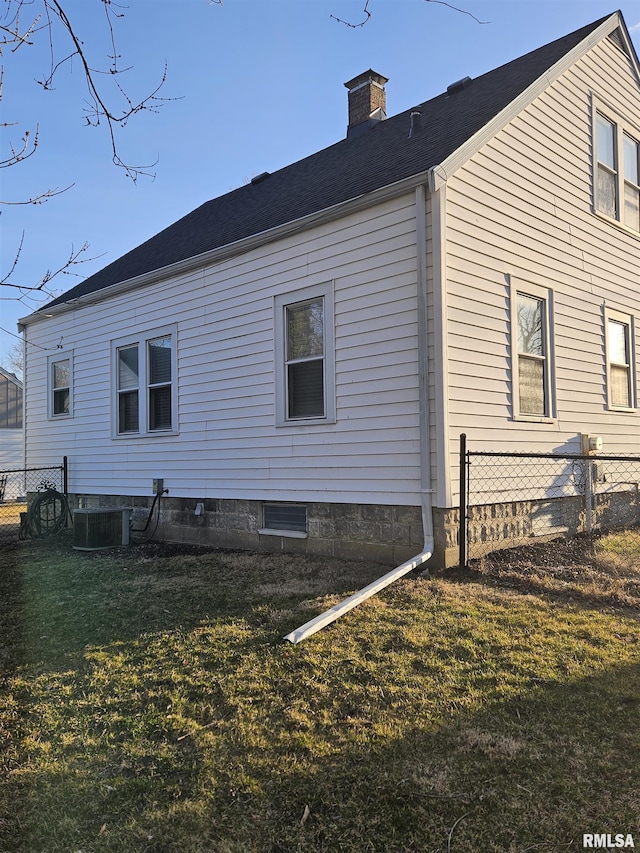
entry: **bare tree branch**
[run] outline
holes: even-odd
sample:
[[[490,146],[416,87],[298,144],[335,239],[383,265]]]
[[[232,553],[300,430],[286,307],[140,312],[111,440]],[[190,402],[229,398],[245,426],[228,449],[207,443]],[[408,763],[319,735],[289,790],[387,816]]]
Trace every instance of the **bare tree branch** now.
[[[425,2],[430,2],[445,6],[459,13],[467,15],[473,19],[477,23],[481,25],[489,24],[489,21],[483,21],[477,18],[477,17],[467,10],[456,7],[449,3],[444,0],[425,0]]]
[[[100,0],[105,17],[109,45],[106,54],[105,68],[95,67],[85,51],[84,43],[64,7],[64,0],[0,0],[3,7],[0,11],[0,57],[34,45],[40,36],[48,39],[49,57],[49,70],[43,78],[35,81],[46,91],[54,90],[54,79],[65,64],[78,56],[89,92],[84,110],[86,124],[93,127],[106,126],[113,163],[124,171],[135,183],[140,175],[154,177],[151,170],[155,164],[135,165],[128,163],[120,153],[116,138],[118,128],[124,127],[132,116],[144,110],[155,112],[168,99],[158,96],[167,76],[166,63],[158,85],[151,92],[138,100],[130,97],[118,78],[130,68],[120,68],[114,23],[125,14],[115,0]],[[55,278],[70,275],[82,277],[76,269],[79,265],[96,259],[85,257],[88,247],[85,242],[78,251],[72,248],[68,258],[56,269],[46,271],[39,281],[30,285],[16,281],[18,267],[24,251],[25,238],[23,233],[9,270],[3,275],[0,271],[0,290],[12,294],[1,298],[36,304],[38,299],[55,297],[51,284]],[[9,141],[4,157],[0,157],[0,169],[15,166],[32,157],[38,148],[40,139],[39,126],[34,130],[24,130],[18,142]],[[0,199],[0,205],[40,205],[71,188],[52,187],[22,200]],[[0,102],[3,94],[4,66],[0,65]],[[16,122],[0,122],[0,130],[15,127]],[[64,48],[64,39],[69,39],[68,50]],[[114,105],[114,95],[120,106]],[[221,6],[221,0],[212,1]]]
[[[371,0],[366,0],[363,10],[365,17],[361,22],[357,23],[348,22],[332,14],[330,17],[340,23],[346,26],[354,29],[363,27],[368,23],[372,16],[372,12],[368,8]],[[443,0],[425,0],[425,2],[431,2],[443,5],[453,10],[469,16],[479,24],[486,24],[491,22],[481,20],[467,10],[459,8]]]
[[[359,23],[355,23],[348,22],[333,15],[330,15],[331,18],[344,25],[353,29],[360,28],[366,25],[371,18],[372,14],[368,9],[369,4],[370,0],[366,0],[363,10],[365,16],[364,20]]]
[[[34,294],[38,293],[52,299],[55,295],[49,284],[59,276],[68,275],[83,278],[82,274],[75,271],[74,267],[84,263],[96,260],[100,256],[88,257],[81,257],[88,251],[89,245],[86,241],[77,251],[72,245],[68,258],[55,270],[47,270],[38,283],[34,285],[27,285],[18,283],[12,280],[18,266],[23,249],[25,236],[23,231],[11,268],[0,280],[0,287],[6,287],[20,294],[7,297],[0,297],[0,301],[16,300],[24,302],[29,298],[33,298]]]
[[[111,64],[108,72],[103,72],[90,66],[82,44],[69,18],[58,0],[43,0],[48,16],[52,13],[57,16],[71,40],[74,49],[62,60],[55,62],[52,25],[48,27],[52,57],[50,73],[44,80],[38,81],[46,91],[51,89],[54,77],[59,68],[73,57],[77,55],[82,65],[89,93],[89,109],[85,109],[87,125],[97,127],[104,121],[107,127],[112,151],[112,160],[115,165],[124,169],[126,175],[135,182],[140,175],[154,176],[149,171],[157,162],[146,165],[134,165],[126,163],[119,154],[115,136],[115,126],[124,126],[130,117],[144,110],[156,111],[166,99],[159,97],[158,93],[166,81],[166,63],[159,84],[148,94],[135,103],[128,95],[115,77],[127,71],[118,67],[118,56],[113,28],[112,15],[123,16],[113,11],[114,4],[109,0],[101,0],[104,9],[112,47]],[[96,76],[102,73],[108,74],[114,81],[118,91],[125,101],[125,105],[119,112],[108,104],[98,85]]]
[[[75,185],[71,183],[69,186],[62,188],[51,188],[35,196],[29,198],[16,201],[12,201],[5,199],[0,199],[0,205],[9,206],[39,205],[44,203],[50,199],[67,191]]]

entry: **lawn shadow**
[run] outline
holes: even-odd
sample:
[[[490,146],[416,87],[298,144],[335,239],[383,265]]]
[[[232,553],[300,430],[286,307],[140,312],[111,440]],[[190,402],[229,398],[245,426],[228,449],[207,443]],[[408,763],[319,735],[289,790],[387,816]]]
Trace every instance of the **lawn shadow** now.
[[[14,802],[25,796],[19,815],[19,834],[12,834],[12,853],[68,853],[70,837],[78,849],[104,853],[195,853],[202,850],[217,853],[325,853],[331,851],[390,853],[522,853],[535,850],[550,853],[582,849],[582,833],[635,833],[636,844],[640,827],[640,796],[637,783],[637,757],[640,744],[637,722],[640,705],[640,666],[626,665],[566,684],[541,683],[509,701],[493,703],[472,712],[448,707],[429,725],[415,726],[407,717],[404,737],[384,738],[378,724],[355,730],[347,690],[329,728],[322,708],[311,722],[324,749],[307,748],[303,731],[291,732],[292,718],[266,717],[261,737],[270,741],[266,758],[264,745],[244,743],[232,726],[215,733],[205,727],[182,740],[171,737],[166,749],[173,757],[122,761],[117,752],[111,761],[80,769],[72,760],[63,774],[43,775],[29,792],[16,788]],[[373,679],[369,708],[359,708],[359,717],[384,718],[384,696],[376,693]],[[301,701],[302,692],[286,697],[290,707]],[[221,708],[219,722],[229,717]]]
[[[150,548],[70,555],[62,542],[45,548],[27,543],[11,573],[17,573],[12,601],[17,623],[12,667],[21,676],[24,705],[15,712],[16,733],[0,793],[0,850],[15,853],[263,853],[365,853],[516,853],[581,849],[581,833],[640,833],[640,795],[636,777],[639,750],[640,666],[624,664],[567,683],[530,677],[517,695],[497,700],[509,669],[486,674],[481,660],[467,669],[464,660],[424,665],[425,649],[411,635],[406,616],[380,598],[371,601],[369,619],[387,614],[384,629],[371,634],[342,622],[297,647],[281,641],[282,633],[382,573],[380,566],[286,556]],[[486,703],[480,708],[469,697],[477,679],[487,680]],[[396,675],[397,655],[409,666]]]

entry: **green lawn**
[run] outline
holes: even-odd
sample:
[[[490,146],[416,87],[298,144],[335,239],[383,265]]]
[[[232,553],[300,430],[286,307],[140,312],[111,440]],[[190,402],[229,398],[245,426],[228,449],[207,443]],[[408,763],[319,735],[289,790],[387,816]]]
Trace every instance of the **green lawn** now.
[[[611,568],[589,575],[573,569],[571,585],[534,583],[532,570],[456,572],[429,581],[408,576],[297,647],[281,640],[284,634],[386,570],[377,566],[316,559],[144,547],[92,553],[75,552],[66,540],[25,544],[0,553],[0,741],[0,852],[11,853],[310,853],[317,851],[364,853],[472,853],[582,850],[582,833],[631,833],[640,848],[640,621],[639,574],[626,585],[624,599],[606,586]]]

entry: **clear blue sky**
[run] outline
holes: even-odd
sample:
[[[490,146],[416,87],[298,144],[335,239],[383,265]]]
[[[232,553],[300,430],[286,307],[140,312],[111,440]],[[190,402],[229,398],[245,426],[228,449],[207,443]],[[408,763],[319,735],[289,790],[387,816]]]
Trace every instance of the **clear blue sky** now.
[[[362,20],[365,0],[225,0],[222,6],[204,0],[121,0],[123,17],[116,22],[115,33],[122,66],[133,68],[119,79],[132,98],[142,97],[158,83],[167,62],[167,80],[161,94],[170,99],[158,112],[135,115],[117,137],[122,158],[134,164],[157,161],[154,180],[142,177],[135,185],[112,163],[106,129],[84,127],[85,85],[78,59],[60,68],[53,92],[43,92],[34,81],[48,70],[49,46],[46,38],[4,56],[3,121],[17,124],[0,132],[5,157],[9,141],[40,125],[39,150],[29,160],[1,172],[0,198],[18,201],[52,187],[73,186],[69,191],[39,206],[1,206],[0,270],[4,276],[11,265],[23,231],[24,245],[14,281],[30,285],[63,263],[73,247],[91,244],[86,256],[96,257],[75,270],[86,277],[209,199],[242,185],[259,172],[275,170],[344,138],[347,120],[347,92],[342,83],[370,67],[387,76],[387,111],[392,115],[439,94],[452,82],[466,76],[476,76],[620,8],[640,53],[640,0],[452,0],[452,4],[489,23],[479,24],[469,15],[428,0],[369,0],[370,20],[363,28],[351,29],[332,19],[331,15],[356,23]],[[94,65],[107,69],[108,36],[99,0],[66,0],[64,6]],[[13,342],[17,319],[30,313],[38,303],[1,300],[0,309],[0,365]],[[80,281],[63,275],[51,285],[60,293]],[[58,43],[59,59],[65,55],[67,44]]]

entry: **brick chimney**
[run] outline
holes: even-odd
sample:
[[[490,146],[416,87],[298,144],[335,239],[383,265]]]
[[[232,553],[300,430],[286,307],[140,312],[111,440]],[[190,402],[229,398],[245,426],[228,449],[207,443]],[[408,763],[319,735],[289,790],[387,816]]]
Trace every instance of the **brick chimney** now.
[[[385,85],[389,79],[370,69],[344,84],[348,91],[349,124],[347,130],[347,137],[359,134],[367,130],[379,121],[386,119],[386,96]]]

